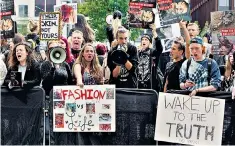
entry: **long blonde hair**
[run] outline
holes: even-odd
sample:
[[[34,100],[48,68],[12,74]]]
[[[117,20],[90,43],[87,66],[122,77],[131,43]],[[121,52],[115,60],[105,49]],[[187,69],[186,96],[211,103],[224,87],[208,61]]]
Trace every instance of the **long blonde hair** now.
[[[94,57],[91,62],[90,67],[90,73],[93,78],[94,78],[97,83],[103,83],[103,75],[101,65],[100,66],[98,58],[95,47],[90,43],[86,43],[83,47],[80,53],[79,54],[79,55],[74,64],[73,69],[73,73],[74,71],[74,67],[76,64],[80,64],[82,68],[86,68],[87,66],[85,58],[83,56],[85,50],[87,46],[91,46],[93,48],[94,52]]]
[[[225,76],[224,74],[225,79],[228,79],[230,76],[232,72],[232,65],[230,61],[230,57],[233,57],[229,55],[227,62],[226,60],[225,72]]]
[[[122,20],[117,18],[115,20],[114,18],[112,22],[113,34],[114,38],[116,38],[116,35],[120,26],[122,26]]]

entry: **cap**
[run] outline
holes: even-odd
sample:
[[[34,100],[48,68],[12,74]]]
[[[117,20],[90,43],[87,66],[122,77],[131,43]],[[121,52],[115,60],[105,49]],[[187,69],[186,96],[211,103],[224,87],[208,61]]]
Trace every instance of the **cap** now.
[[[195,43],[203,45],[203,41],[201,37],[197,36],[195,37],[190,40],[190,44]]]

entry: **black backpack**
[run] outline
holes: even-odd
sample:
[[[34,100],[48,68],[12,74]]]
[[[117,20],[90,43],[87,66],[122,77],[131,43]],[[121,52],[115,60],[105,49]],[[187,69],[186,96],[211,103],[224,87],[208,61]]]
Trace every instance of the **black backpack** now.
[[[207,81],[208,79],[208,84],[210,84],[211,76],[211,69],[212,59],[210,58],[208,58],[208,67],[207,65],[208,69],[208,74]],[[191,64],[191,57],[187,62],[186,75],[186,79],[189,79],[189,74],[188,73],[189,67]]]

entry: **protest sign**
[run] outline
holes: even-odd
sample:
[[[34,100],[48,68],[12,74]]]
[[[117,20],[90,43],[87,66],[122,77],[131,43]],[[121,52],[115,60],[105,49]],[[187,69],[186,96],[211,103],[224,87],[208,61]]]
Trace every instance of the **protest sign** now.
[[[166,25],[180,22],[182,20],[187,21],[191,21],[190,8],[190,0],[158,0],[157,3],[157,9],[158,13],[156,15],[156,25],[157,27]]]
[[[14,0],[0,0],[0,18],[3,16],[7,16],[14,15]]]
[[[41,41],[42,40],[59,40],[60,36],[60,20],[61,16],[59,12],[41,12],[40,15],[40,30],[39,32]]]
[[[217,54],[222,56],[226,55],[231,54],[235,51],[235,45],[234,47],[235,41],[235,11],[214,11],[216,12],[211,12],[211,21],[212,39],[213,48],[212,52],[214,55],[218,55]]]
[[[129,4],[129,11],[128,9],[129,16],[128,18],[129,26],[135,28],[150,28],[149,25],[150,24],[155,23],[156,4],[156,1],[148,0],[144,2],[140,2],[131,0]]]
[[[222,136],[224,115],[225,101],[221,99],[218,99],[206,97],[199,97],[195,96],[191,97],[187,95],[172,94],[166,93],[159,93],[157,115],[155,131],[155,140],[186,144],[195,145],[221,145],[222,141]]]
[[[159,39],[160,37],[163,48],[163,53],[168,52],[171,50],[172,44],[176,38],[181,36],[181,34],[180,27],[178,23],[173,24],[169,25],[168,25],[157,28],[157,31],[156,29]]]
[[[11,16],[3,16],[0,21],[0,33],[1,37],[5,39],[10,38],[14,38],[15,34],[15,23],[12,19]]]
[[[56,132],[115,132],[116,128],[116,124],[115,97],[115,85],[85,85],[82,89],[77,86],[54,86],[53,91],[53,131]]]
[[[61,17],[63,22],[67,24],[73,24],[77,23],[77,3],[68,3],[70,4],[56,5],[54,7],[54,12],[61,12]]]

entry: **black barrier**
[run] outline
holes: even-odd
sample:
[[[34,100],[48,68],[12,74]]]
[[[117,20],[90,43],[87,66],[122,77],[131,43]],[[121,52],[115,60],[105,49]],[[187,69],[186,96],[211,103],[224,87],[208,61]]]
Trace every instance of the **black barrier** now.
[[[232,98],[231,92],[217,91],[216,92],[212,92],[198,93],[197,96],[208,97],[223,99],[225,99],[225,105],[224,116],[223,131],[222,144],[225,145],[234,145],[235,143],[235,107],[235,102]],[[189,91],[177,90],[171,90],[167,92],[169,93],[180,94],[189,95],[190,92]]]
[[[80,145],[156,145],[156,141],[154,140],[154,136],[156,117],[156,107],[158,94],[153,90],[148,90],[126,89],[116,89],[116,132],[112,133],[71,133],[73,132],[67,133],[58,133],[52,132],[52,110],[50,110],[50,127],[51,131],[50,135],[50,144],[61,145],[66,145],[70,144],[75,145],[79,144]],[[50,107],[52,107],[52,103],[51,101]],[[49,98],[52,100],[52,96]]]
[[[43,125],[44,127],[43,120],[43,113],[42,109],[45,95],[43,89],[39,88],[34,88],[30,90],[23,90],[19,89],[9,90],[5,87],[1,87],[1,145],[43,145]]]

